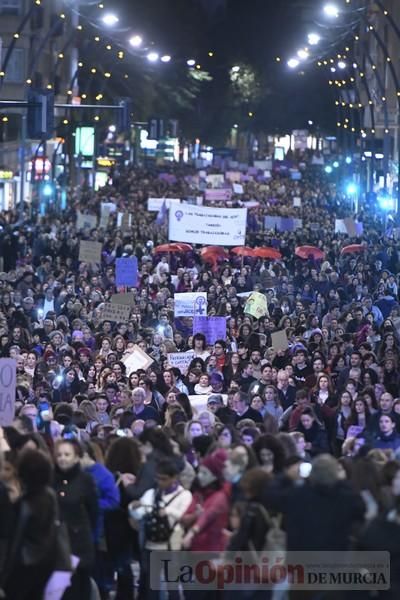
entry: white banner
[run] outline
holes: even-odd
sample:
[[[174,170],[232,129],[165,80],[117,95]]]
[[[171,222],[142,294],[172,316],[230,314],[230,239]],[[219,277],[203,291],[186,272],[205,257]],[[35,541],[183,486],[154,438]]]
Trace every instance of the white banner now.
[[[247,208],[238,209],[202,207],[195,207],[182,205],[169,211],[169,240],[194,244],[228,246],[245,246]]]
[[[172,204],[180,204],[180,201],[181,202],[179,198],[148,198],[147,205],[147,210],[150,212],[158,212],[161,208],[163,205],[165,200],[166,207],[167,209],[171,207]]]
[[[207,292],[188,292],[186,293],[180,293],[174,294],[174,313],[175,317],[181,316],[185,317],[202,316],[207,316]]]

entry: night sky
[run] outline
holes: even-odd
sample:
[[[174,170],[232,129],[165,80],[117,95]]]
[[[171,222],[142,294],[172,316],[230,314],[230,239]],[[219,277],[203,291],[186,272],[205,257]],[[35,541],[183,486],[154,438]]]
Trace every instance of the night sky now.
[[[287,69],[286,59],[301,46],[305,45],[307,32],[312,29],[317,9],[313,0],[145,0],[114,0],[113,6],[129,24],[174,57],[174,65],[170,69],[184,69],[186,59],[193,57],[212,75],[213,81],[205,86],[194,108],[195,123],[192,134],[209,137],[223,137],[222,127],[228,129],[232,111],[230,104],[228,70],[235,64],[246,64],[255,69],[265,95],[263,101],[257,104],[253,127],[271,132],[276,131],[282,132],[306,126],[309,118],[327,132],[333,132],[335,118],[334,103],[325,73],[315,66],[309,65],[302,76]],[[283,60],[278,64],[274,58],[279,55]],[[214,57],[208,58],[208,51],[214,51]]]

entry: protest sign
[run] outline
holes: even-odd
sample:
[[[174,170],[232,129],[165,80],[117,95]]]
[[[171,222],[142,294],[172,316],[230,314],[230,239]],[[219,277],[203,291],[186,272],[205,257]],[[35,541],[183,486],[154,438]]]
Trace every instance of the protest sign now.
[[[169,365],[174,368],[178,368],[182,374],[186,375],[189,366],[195,355],[194,352],[178,352],[176,353],[168,353],[167,356]]]
[[[230,189],[206,189],[205,192],[205,200],[210,201],[226,201],[231,199],[232,195],[232,190]]]
[[[288,231],[293,231],[303,227],[303,223],[302,219],[298,219],[286,217],[270,216],[265,216],[265,229],[276,229],[281,232]]]
[[[206,182],[214,188],[219,188],[223,186],[224,184],[224,175],[222,174],[211,174],[206,176]]]
[[[127,231],[132,227],[133,215],[129,213],[126,213],[118,212],[117,217],[117,227],[122,229],[122,231]]]
[[[175,205],[180,204],[181,200],[178,198],[148,198],[147,205],[147,210],[150,212],[158,212],[161,208],[165,201],[166,209],[171,208],[171,205]]]
[[[9,358],[0,358],[0,426],[10,426],[13,422],[15,411],[16,376],[16,363],[15,359]]]
[[[220,317],[195,316],[193,320],[193,336],[197,333],[202,333],[205,337],[208,344],[213,344],[219,339],[226,340],[226,317]]]
[[[270,160],[258,160],[254,161],[254,167],[261,171],[270,170],[272,169],[272,161]]]
[[[97,217],[96,215],[92,215],[81,213],[79,210],[77,214],[77,219],[76,226],[77,230],[81,230],[86,228],[91,229],[93,229],[97,227]]]
[[[81,240],[79,250],[79,261],[90,263],[101,263],[101,258],[102,244],[99,242]]]
[[[119,323],[120,322],[125,322],[129,320],[130,314],[131,309],[129,305],[116,304],[112,303],[105,303],[101,310],[101,320],[105,322],[105,320]]]
[[[346,219],[344,219],[344,224],[346,228],[347,232],[350,237],[356,237],[357,234],[358,236],[355,220],[349,217]]]
[[[140,369],[147,370],[153,362],[153,359],[146,354],[138,345],[134,345],[131,353],[125,355],[122,360],[126,368],[126,374],[128,378],[131,373]]]
[[[244,313],[249,314],[257,319],[262,317],[268,315],[267,299],[265,295],[259,292],[252,292],[245,304]]]
[[[122,305],[133,306],[136,304],[134,296],[131,292],[128,293],[113,294],[111,297],[111,303],[114,304],[118,304]]]
[[[301,202],[301,198],[299,197],[294,197],[293,200],[293,207],[301,207],[302,203]]]
[[[241,179],[241,172],[239,171],[227,171],[225,175],[226,182],[227,181],[233,183],[240,183]]]
[[[116,285],[119,286],[136,287],[138,280],[138,262],[136,257],[125,257],[121,258],[116,258]]]
[[[243,185],[236,183],[234,183],[233,186],[233,192],[240,195],[244,193]]]
[[[188,292],[186,293],[180,293],[174,294],[174,313],[175,317],[181,316],[186,317],[192,317],[196,315],[207,315],[207,292]]]
[[[247,209],[243,208],[239,209],[202,207],[193,207],[181,205],[178,210],[171,210],[169,216],[169,241],[186,242],[193,244],[233,246],[243,246],[245,243],[246,229]]]
[[[104,229],[107,227],[109,219],[110,214],[111,214],[116,211],[116,206],[113,202],[103,203],[105,202],[101,203],[101,214],[99,227]]]
[[[288,342],[287,335],[285,330],[281,330],[276,332],[271,333],[271,342],[272,348],[276,351],[286,351],[288,348]]]
[[[342,233],[347,234],[347,229],[343,219],[335,219],[335,233]]]

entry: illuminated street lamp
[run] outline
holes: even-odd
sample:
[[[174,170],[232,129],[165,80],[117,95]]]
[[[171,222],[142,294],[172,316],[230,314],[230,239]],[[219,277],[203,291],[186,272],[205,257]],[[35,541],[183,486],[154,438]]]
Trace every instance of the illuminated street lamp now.
[[[111,27],[113,27],[115,25],[119,22],[119,20],[118,16],[113,13],[107,13],[102,17],[102,21],[106,26]]]
[[[196,62],[194,59],[190,59],[188,60],[187,61],[187,65],[191,67],[195,66]]]
[[[159,59],[159,54],[156,52],[152,51],[147,54],[147,58],[149,62],[154,63],[158,61]]]
[[[300,63],[299,59],[295,58],[290,58],[287,62],[287,66],[292,69],[294,69],[298,67]]]
[[[308,49],[304,48],[303,48],[297,51],[297,53],[298,58],[299,58],[302,60],[306,60],[309,56],[309,54]]]
[[[161,58],[161,62],[165,63],[169,63],[171,60],[171,56],[169,55],[163,55]]]
[[[142,37],[139,35],[133,35],[129,40],[130,45],[135,48],[140,47],[143,41]]]
[[[339,14],[339,10],[337,6],[335,4],[329,3],[324,6],[323,11],[326,16],[330,18],[338,18]]]
[[[318,42],[319,44],[321,38],[320,37],[317,33],[312,33],[308,34],[308,44],[312,46],[318,45]]]

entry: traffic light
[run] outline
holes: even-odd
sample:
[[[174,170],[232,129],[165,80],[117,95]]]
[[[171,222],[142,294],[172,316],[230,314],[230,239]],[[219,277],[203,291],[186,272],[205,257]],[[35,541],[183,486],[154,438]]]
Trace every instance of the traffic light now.
[[[41,90],[37,89],[28,91],[27,118],[27,129],[28,137],[32,139],[37,139],[46,140],[53,137],[54,125],[54,93],[49,90]]]
[[[130,98],[122,98],[119,102],[120,110],[118,110],[117,128],[119,132],[129,132],[131,125],[132,101]]]

